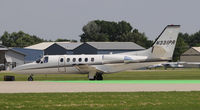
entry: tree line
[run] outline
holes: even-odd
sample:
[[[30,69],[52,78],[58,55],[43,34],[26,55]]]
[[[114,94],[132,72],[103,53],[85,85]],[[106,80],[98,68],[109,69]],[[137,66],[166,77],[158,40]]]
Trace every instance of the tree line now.
[[[95,41],[96,42],[108,42],[106,41],[113,42],[134,42],[146,48],[151,46],[152,42],[150,39],[149,41],[145,34],[138,31],[138,29],[133,29],[133,27],[129,23],[125,21],[115,22],[95,20],[96,21],[92,21],[87,24],[82,28],[83,34],[80,35],[80,41],[83,42]]]
[[[89,42],[93,41],[98,42],[134,42],[139,45],[144,47],[147,48],[151,47],[153,41],[148,39],[145,33],[141,32],[140,33],[138,29],[132,27],[129,22],[123,21],[115,22],[111,21],[97,20],[93,20],[95,21],[90,21],[90,22],[83,26],[82,30],[83,32],[80,36],[80,41],[83,42]],[[8,47],[24,47],[32,45],[43,42],[52,41],[50,40],[45,40],[38,37],[34,35],[30,35],[21,31],[17,32],[13,32],[13,33],[4,32],[4,33],[0,38],[4,45]],[[200,46],[200,31],[193,34],[183,33],[179,33],[177,42],[173,58],[173,62],[179,60],[181,54],[191,47],[196,46]],[[72,42],[77,42],[76,40],[62,39],[58,38],[58,39],[54,41],[59,42],[65,42],[63,41]]]
[[[9,47],[25,47],[36,44],[43,42],[77,42],[77,40],[75,40],[63,39],[59,38],[54,41],[50,40],[46,40],[36,36],[37,35],[31,35],[26,33],[22,31],[9,33],[6,31],[0,38],[1,42],[2,40],[2,45]]]
[[[187,50],[192,47],[199,47],[200,45],[200,31],[197,32],[193,34],[183,33],[179,33],[177,43],[175,49],[175,51],[173,57],[173,61],[178,61],[180,58],[181,54],[185,52]]]

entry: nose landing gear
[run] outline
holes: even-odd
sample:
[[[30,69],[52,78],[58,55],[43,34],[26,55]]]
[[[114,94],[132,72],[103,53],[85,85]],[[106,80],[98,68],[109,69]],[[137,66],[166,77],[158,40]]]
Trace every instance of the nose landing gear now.
[[[33,74],[31,74],[28,78],[27,80],[29,81],[33,81],[34,79],[33,78]]]

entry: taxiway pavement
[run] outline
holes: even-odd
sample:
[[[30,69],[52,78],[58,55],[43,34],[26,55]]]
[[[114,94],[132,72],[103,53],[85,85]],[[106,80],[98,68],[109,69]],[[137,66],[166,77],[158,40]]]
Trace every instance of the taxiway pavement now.
[[[196,84],[193,83],[189,84],[180,83],[180,84],[156,84],[149,84],[141,83],[143,84],[133,83],[83,83],[63,82],[58,82],[38,81],[34,81],[30,82],[26,81],[17,81],[9,82],[1,81],[0,84],[0,93],[46,93],[65,92],[150,92],[157,91],[155,92],[162,91],[200,91],[200,83]]]

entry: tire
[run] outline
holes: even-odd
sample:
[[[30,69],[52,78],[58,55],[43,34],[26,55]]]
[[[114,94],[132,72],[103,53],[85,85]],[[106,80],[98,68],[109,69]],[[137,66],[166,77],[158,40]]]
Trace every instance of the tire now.
[[[33,81],[33,77],[31,76],[29,76],[28,79],[28,81]]]
[[[97,74],[96,76],[96,80],[103,80],[103,78],[102,74]]]

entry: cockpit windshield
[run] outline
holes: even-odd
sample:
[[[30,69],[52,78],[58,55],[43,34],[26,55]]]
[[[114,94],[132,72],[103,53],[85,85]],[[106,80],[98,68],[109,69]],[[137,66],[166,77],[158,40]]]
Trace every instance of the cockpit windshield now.
[[[47,55],[46,57],[36,60],[36,63],[40,63],[40,64],[44,63],[48,63],[48,59],[49,59]]]
[[[48,57],[44,57],[44,63],[48,63]]]

